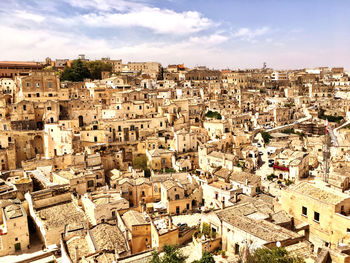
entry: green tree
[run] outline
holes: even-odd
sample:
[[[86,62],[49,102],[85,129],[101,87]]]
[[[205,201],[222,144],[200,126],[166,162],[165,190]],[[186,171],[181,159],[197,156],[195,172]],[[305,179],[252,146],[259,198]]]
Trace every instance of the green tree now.
[[[209,236],[211,232],[210,225],[206,223],[203,223],[202,228],[202,232],[206,237],[210,237]]]
[[[266,145],[267,144],[271,141],[269,140],[273,137],[267,132],[261,132],[262,137]]]
[[[160,256],[160,253],[155,251],[155,252],[152,253],[152,258],[150,259],[149,263],[184,263],[187,258],[188,257],[184,256],[177,246],[167,245],[166,244],[163,248],[164,252],[164,255]]]
[[[90,72],[86,64],[86,63],[79,59],[78,60],[74,60],[71,64],[71,68],[66,66],[61,74],[61,80],[73,81],[77,82],[82,81],[87,78],[90,78],[91,76]]]
[[[215,111],[211,111],[209,110],[206,114],[205,116],[209,118],[211,118],[220,119],[218,120],[222,119],[222,118],[221,114]]]
[[[92,79],[101,79],[102,77],[102,72],[105,71],[111,72],[112,68],[112,65],[101,61],[90,61],[92,62],[88,62],[87,65],[88,68]]]
[[[271,249],[267,248],[260,248],[256,250],[250,255],[248,255],[247,260],[248,263],[267,263],[265,262],[274,263],[304,263],[305,261],[301,258],[297,256],[292,255],[284,248],[280,248],[276,247]]]
[[[215,263],[215,259],[213,257],[212,253],[211,253],[207,251],[205,251],[205,253],[204,251],[200,260],[193,261],[192,263]]]
[[[146,170],[148,168],[147,165],[147,156],[144,154],[137,156],[134,157],[133,162],[133,168],[135,169],[139,169]]]

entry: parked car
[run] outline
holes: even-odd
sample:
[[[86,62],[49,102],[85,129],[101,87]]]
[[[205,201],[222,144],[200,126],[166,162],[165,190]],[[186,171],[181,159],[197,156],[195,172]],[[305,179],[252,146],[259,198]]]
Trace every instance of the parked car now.
[[[189,225],[186,223],[178,223],[177,226],[179,229],[183,229],[187,227]]]

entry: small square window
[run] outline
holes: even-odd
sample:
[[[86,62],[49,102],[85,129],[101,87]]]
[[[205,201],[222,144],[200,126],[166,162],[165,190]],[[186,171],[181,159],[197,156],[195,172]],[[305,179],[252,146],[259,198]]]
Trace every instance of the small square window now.
[[[307,208],[303,206],[302,209],[302,214],[303,216],[307,216]]]
[[[314,221],[319,222],[320,218],[320,214],[318,212],[314,212]]]

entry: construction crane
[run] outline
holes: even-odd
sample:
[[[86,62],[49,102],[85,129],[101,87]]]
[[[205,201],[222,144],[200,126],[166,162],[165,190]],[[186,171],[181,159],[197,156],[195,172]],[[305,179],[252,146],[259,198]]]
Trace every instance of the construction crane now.
[[[329,130],[328,119],[327,122],[325,129],[325,137],[323,147],[323,154],[324,172],[324,179],[323,177],[324,182],[328,183],[329,177],[329,172],[330,156],[331,138],[331,136]]]

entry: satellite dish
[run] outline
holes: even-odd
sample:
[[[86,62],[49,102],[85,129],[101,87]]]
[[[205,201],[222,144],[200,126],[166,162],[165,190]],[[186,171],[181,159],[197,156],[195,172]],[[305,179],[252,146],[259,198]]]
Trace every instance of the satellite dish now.
[[[277,240],[276,245],[277,247],[281,247],[281,243],[278,241]]]

